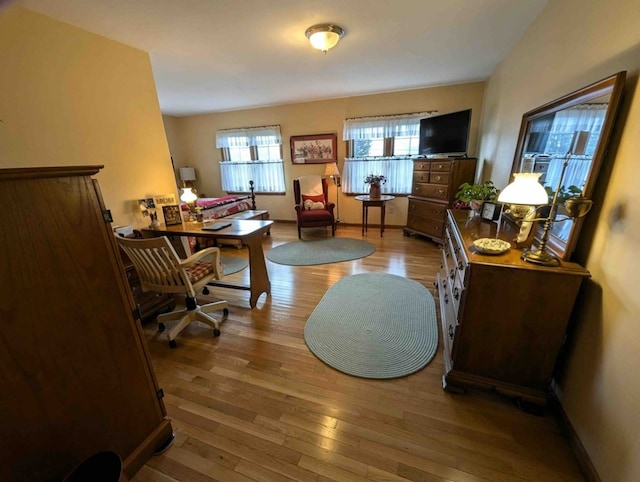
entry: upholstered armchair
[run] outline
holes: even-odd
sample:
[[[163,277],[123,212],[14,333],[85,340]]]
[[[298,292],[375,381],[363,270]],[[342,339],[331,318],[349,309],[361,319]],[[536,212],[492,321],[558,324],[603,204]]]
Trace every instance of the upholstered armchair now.
[[[308,175],[293,180],[295,207],[297,218],[298,238],[301,239],[301,228],[324,227],[330,226],[332,231],[332,236],[335,236],[335,224],[334,210],[335,204],[328,201],[328,180],[322,178],[318,175]]]

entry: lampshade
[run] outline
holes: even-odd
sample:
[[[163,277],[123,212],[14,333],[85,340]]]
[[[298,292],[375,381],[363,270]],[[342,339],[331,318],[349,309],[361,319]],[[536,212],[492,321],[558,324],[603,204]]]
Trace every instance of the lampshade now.
[[[334,47],[345,33],[344,29],[338,26],[330,24],[318,24],[307,29],[305,33],[310,42],[313,47],[326,53],[330,49]]]
[[[514,173],[514,181],[505,187],[498,196],[498,201],[504,203],[510,204],[531,205],[544,205],[549,203],[549,197],[543,186],[538,182],[541,173]]]
[[[340,173],[337,166],[337,163],[333,162],[335,163],[326,163],[325,166],[324,176],[327,177],[340,177]]]
[[[192,188],[185,187],[187,188],[183,188],[183,191],[181,196],[180,197],[181,201],[182,201],[188,204],[191,203],[195,202],[197,199],[197,195],[193,192]]]
[[[191,167],[181,167],[179,170],[180,179],[183,181],[192,181],[196,180],[196,178],[195,169]]]

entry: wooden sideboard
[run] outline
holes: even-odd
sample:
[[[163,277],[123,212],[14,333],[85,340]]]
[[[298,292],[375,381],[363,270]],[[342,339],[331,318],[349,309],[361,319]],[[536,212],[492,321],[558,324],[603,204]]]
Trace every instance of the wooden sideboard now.
[[[436,159],[415,159],[412,186],[412,192],[409,198],[407,222],[404,232],[405,235],[414,234],[419,234],[429,237],[438,243],[443,241],[446,210],[452,207],[460,185],[466,182],[473,183],[477,162],[475,158],[441,158]]]
[[[3,384],[0,396],[0,418],[2,422],[0,480],[23,481],[61,480],[81,461],[99,451],[114,451],[123,459],[125,473],[130,477],[173,436],[162,399],[162,391],[157,383],[140,323],[133,317],[134,305],[111,226],[96,181],[92,178],[102,166],[73,166],[40,168],[0,169],[0,226],[0,264],[3,270],[0,304],[2,311],[2,328],[0,332],[0,378]]]
[[[469,387],[495,390],[506,395],[541,405],[546,403],[557,356],[564,341],[566,329],[580,287],[584,279],[590,276],[589,271],[574,263],[562,262],[559,267],[545,267],[520,260],[522,250],[513,248],[501,255],[487,255],[476,252],[472,245],[474,240],[482,238],[494,238],[500,226],[498,237],[510,242],[516,232],[510,225],[486,221],[468,211],[448,210],[442,250],[442,266],[437,278],[442,326],[445,370],[443,385],[446,390],[455,391]]]

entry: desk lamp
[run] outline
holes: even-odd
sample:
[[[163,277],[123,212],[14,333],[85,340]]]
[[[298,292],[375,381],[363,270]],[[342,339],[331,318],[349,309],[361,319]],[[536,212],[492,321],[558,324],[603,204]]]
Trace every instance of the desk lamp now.
[[[197,196],[190,187],[186,187],[182,189],[182,193],[180,197],[181,201],[187,204],[189,208],[190,216],[191,220],[195,219],[194,218],[195,206],[196,199],[197,201]]]
[[[498,201],[509,204],[535,206],[531,220],[528,216],[523,220],[529,222],[544,221],[543,228],[543,234],[537,250],[529,250],[524,252],[521,257],[525,261],[546,266],[557,266],[561,263],[558,258],[547,251],[547,245],[551,228],[555,222],[560,222],[584,216],[588,213],[592,205],[592,201],[578,196],[568,199],[565,203],[568,215],[561,218],[557,217],[558,206],[558,196],[561,189],[564,175],[573,150],[569,150],[565,157],[559,180],[551,202],[549,204],[548,195],[543,187],[538,181],[540,174],[532,173],[514,173],[515,180],[504,189],[498,197]],[[540,218],[535,217],[536,210],[542,206],[550,206],[548,217]]]

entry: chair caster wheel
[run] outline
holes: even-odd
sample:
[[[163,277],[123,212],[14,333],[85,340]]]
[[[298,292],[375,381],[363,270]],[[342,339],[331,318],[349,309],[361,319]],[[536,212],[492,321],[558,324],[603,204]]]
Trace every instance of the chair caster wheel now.
[[[202,291],[202,292],[204,295],[208,295],[210,293],[208,288],[205,286]]]
[[[216,327],[213,331],[214,338],[215,337],[219,337],[221,333],[219,329],[217,328]]]
[[[228,308],[224,308],[223,311],[223,316],[226,317],[229,315],[229,311]]]
[[[159,323],[158,326],[158,332],[164,332],[166,327],[164,323]]]
[[[175,340],[170,340],[169,343],[169,347],[172,348],[172,349],[177,347],[177,344]]]

